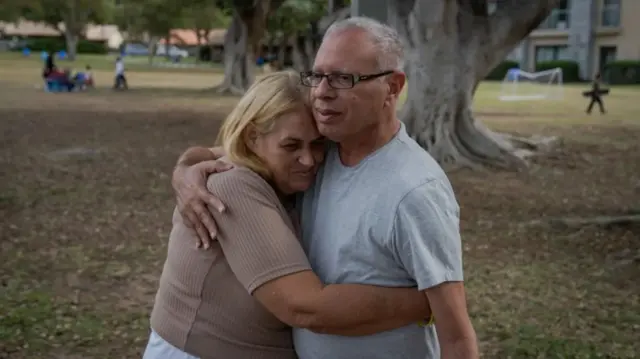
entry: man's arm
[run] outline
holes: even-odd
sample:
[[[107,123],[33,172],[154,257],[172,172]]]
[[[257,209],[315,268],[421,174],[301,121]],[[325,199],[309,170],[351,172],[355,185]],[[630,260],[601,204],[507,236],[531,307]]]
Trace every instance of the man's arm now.
[[[210,173],[223,172],[231,168],[230,164],[216,160],[223,155],[223,150],[218,147],[210,149],[203,147],[191,147],[180,156],[172,175],[172,185],[177,196],[178,209],[184,219],[185,224],[197,232],[199,241],[195,244],[199,247],[209,248],[212,239],[216,236],[217,228],[206,206],[210,206],[220,211],[224,211],[224,204],[215,196],[206,190],[206,179]]]
[[[288,225],[286,215],[276,208],[278,199],[269,186],[259,177],[236,172],[229,176],[222,175],[209,177],[207,189],[218,194],[228,207],[226,212],[211,212],[219,226],[219,236],[218,240],[231,269],[238,280],[264,307],[282,321],[292,326],[305,328],[326,333],[349,335],[367,335],[404,326],[422,320],[430,315],[427,298],[415,288],[393,288],[353,284],[324,285],[312,271],[298,239]]]
[[[442,358],[451,359],[477,359],[479,354],[475,333],[468,314],[463,279],[462,253],[459,226],[459,208],[449,182],[443,177],[417,187],[407,194],[399,204],[392,232],[397,254],[406,270],[413,276],[418,284],[418,289],[423,291],[428,299],[434,316]]]
[[[476,335],[468,314],[464,286],[462,282],[446,282],[434,287],[424,290],[436,317],[435,324],[441,348],[441,358],[455,358],[474,359],[479,358],[479,354]]]

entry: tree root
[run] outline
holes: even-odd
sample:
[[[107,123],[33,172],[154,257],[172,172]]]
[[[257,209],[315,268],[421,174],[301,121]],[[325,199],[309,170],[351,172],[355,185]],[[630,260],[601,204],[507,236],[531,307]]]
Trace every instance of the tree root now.
[[[627,214],[629,215],[609,216],[598,216],[585,218],[580,217],[553,218],[546,220],[536,220],[526,223],[531,226],[548,224],[554,227],[563,228],[578,228],[586,226],[611,227],[614,226],[627,226],[633,224],[640,224],[640,214]]]
[[[543,136],[535,135],[528,137],[517,136],[505,133],[498,134],[504,139],[510,142],[514,147],[514,149],[528,150],[532,152],[547,152],[559,142],[559,138],[555,136]]]

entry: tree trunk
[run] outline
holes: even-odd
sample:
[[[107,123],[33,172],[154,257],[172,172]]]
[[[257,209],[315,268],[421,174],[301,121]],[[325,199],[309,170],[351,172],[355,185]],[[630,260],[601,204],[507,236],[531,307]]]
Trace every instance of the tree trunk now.
[[[312,38],[314,35],[310,31],[302,34],[298,34],[293,40],[292,52],[293,60],[293,66],[296,71],[306,71],[312,68],[318,45],[314,43]]]
[[[153,60],[154,62],[155,55],[157,48],[157,46],[159,39],[157,36],[150,36],[149,40],[148,49],[148,65],[151,66],[153,65]]]
[[[214,89],[219,93],[229,93],[239,95],[243,94],[253,82],[253,78],[255,62],[255,56],[249,45],[249,40],[248,27],[238,15],[234,16],[225,36],[224,47],[224,81]]]
[[[277,58],[276,63],[277,65],[276,70],[279,71],[283,70],[285,67],[285,63],[287,59],[287,50],[289,46],[290,38],[287,34],[283,34],[280,39],[280,43],[278,46]]]
[[[77,48],[79,40],[79,39],[78,35],[72,32],[72,30],[65,30],[67,31],[64,31],[67,53],[67,57],[69,61],[75,61],[77,53]]]
[[[515,1],[501,4],[493,15],[488,15],[485,1],[460,0],[456,2],[445,0],[398,0],[390,3],[389,20],[398,30],[406,46],[405,69],[408,79],[408,97],[400,116],[410,135],[437,160],[444,166],[492,167],[520,169],[526,166],[526,159],[542,146],[548,144],[548,140],[523,139],[495,133],[474,119],[471,106],[474,93],[478,84],[508,53],[523,38],[543,21],[556,4],[556,0],[532,0],[527,3]]]
[[[202,33],[200,29],[196,27],[194,30],[194,32],[196,36],[197,46],[196,44],[196,49],[195,64],[198,65],[200,61],[200,55],[203,41],[203,37]]]
[[[292,51],[293,64],[295,69],[299,71],[311,70],[315,56],[322,40],[322,36],[333,22],[343,20],[349,16],[349,8],[345,6],[344,1],[335,1],[329,4],[329,13],[317,21],[310,24],[310,30],[302,33],[297,34],[293,40]]]
[[[235,7],[233,18],[225,36],[224,53],[224,78],[223,83],[215,87],[216,92],[223,93],[242,94],[253,84],[256,55],[261,50],[261,42],[266,29],[267,19],[270,13],[283,4],[284,0],[261,0],[248,7]]]

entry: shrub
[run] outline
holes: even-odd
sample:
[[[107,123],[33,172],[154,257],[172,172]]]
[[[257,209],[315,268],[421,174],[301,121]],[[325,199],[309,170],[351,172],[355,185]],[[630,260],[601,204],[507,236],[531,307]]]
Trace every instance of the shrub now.
[[[550,61],[540,62],[536,63],[536,71],[543,71],[556,68],[561,68],[562,72],[563,81],[564,83],[575,82],[581,82],[579,67],[578,63],[574,61],[564,60],[556,60],[554,61]]]
[[[56,51],[66,50],[66,40],[62,37],[42,37],[40,38],[31,38],[27,40],[25,46],[34,52],[47,51],[58,52]],[[108,50],[105,42],[99,41],[93,41],[82,39],[78,41],[77,52],[79,54],[106,54]],[[16,50],[20,51],[23,49],[18,49]]]
[[[618,85],[619,84],[640,84],[640,61],[633,60],[614,61],[605,65],[602,75],[603,79],[610,84]]]
[[[519,62],[509,60],[505,60],[499,64],[487,75],[486,80],[492,80],[499,81],[503,80],[506,75],[508,70],[512,68],[519,68]]]

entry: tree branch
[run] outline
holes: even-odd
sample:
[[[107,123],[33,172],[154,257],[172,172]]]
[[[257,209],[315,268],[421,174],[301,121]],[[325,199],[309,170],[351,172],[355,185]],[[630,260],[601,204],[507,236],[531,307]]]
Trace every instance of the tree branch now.
[[[489,16],[486,24],[487,28],[486,31],[488,38],[481,40],[486,41],[491,45],[486,47],[483,57],[486,62],[489,69],[494,67],[523,39],[543,22],[554,8],[558,6],[561,0],[504,0],[499,2],[496,12]]]

